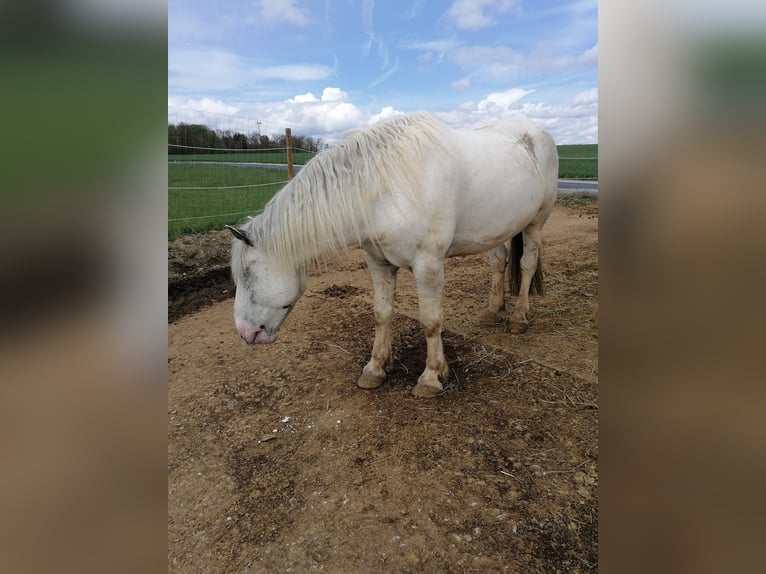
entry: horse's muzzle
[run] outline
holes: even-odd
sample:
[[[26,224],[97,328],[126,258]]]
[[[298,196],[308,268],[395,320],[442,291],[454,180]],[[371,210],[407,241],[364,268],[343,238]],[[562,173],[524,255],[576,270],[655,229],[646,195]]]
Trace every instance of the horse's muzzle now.
[[[277,334],[269,335],[263,326],[257,327],[248,323],[236,321],[236,328],[240,338],[248,344],[267,344],[272,343],[277,339]]]

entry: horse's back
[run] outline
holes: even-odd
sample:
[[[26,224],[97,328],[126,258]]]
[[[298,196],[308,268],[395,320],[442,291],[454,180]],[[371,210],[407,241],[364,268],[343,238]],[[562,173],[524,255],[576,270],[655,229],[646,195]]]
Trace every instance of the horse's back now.
[[[542,197],[538,217],[541,217],[543,222],[549,216],[555,202],[558,191],[558,151],[554,139],[543,126],[525,118],[517,118],[499,122],[494,126],[488,127],[505,135],[509,140],[519,142],[529,153],[537,167],[542,187]]]
[[[533,221],[547,219],[556,197],[557,187],[558,155],[552,137],[540,126],[530,121],[521,119],[507,121],[473,130],[454,130],[453,135],[457,160],[454,165],[456,216],[455,237],[448,255],[460,255],[485,251],[518,233]]]
[[[550,185],[558,180],[558,154],[555,142],[549,132],[537,123],[525,118],[511,118],[473,130],[479,134],[496,133],[506,137],[511,147],[523,147],[539,167],[544,184]]]

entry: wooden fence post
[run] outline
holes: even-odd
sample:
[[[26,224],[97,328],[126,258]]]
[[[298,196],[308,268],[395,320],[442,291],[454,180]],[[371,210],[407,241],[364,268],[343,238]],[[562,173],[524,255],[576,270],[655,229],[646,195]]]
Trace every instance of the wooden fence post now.
[[[291,132],[291,128],[287,127],[285,131],[286,139],[287,166],[288,174],[288,179],[292,179],[294,177],[293,154],[292,141]]]

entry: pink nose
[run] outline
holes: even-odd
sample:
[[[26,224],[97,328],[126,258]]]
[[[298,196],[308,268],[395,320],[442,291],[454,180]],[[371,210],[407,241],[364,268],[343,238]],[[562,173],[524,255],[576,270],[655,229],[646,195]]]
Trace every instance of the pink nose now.
[[[262,325],[256,326],[244,321],[235,321],[237,331],[242,339],[249,344],[257,343],[262,344],[273,343],[276,339],[276,335],[272,336],[267,334]]]
[[[256,326],[249,323],[242,321],[235,321],[236,329],[239,334],[241,338],[249,344],[254,343],[258,332],[262,329]]]

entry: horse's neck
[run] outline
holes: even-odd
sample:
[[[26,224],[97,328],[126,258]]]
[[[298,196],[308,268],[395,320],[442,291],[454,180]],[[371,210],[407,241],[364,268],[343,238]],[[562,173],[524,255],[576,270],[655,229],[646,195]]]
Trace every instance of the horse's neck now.
[[[265,246],[280,261],[298,268],[305,268],[312,263],[319,261],[322,257],[362,243],[367,239],[367,224],[365,216],[341,206],[343,199],[331,192],[324,197],[329,199],[329,205],[321,205],[321,214],[316,203],[301,201],[294,201],[288,197],[280,206],[273,206],[265,211],[261,234]],[[327,212],[338,214],[330,221],[325,221]],[[296,188],[288,188],[280,193],[296,193]],[[305,189],[299,191],[305,193]]]

